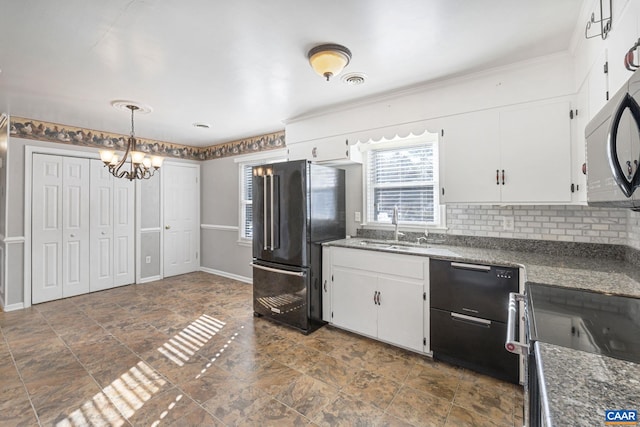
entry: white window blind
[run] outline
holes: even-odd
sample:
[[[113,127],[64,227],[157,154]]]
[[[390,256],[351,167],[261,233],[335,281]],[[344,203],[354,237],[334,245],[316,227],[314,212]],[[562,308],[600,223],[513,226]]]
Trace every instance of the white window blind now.
[[[241,217],[240,230],[242,239],[252,239],[253,235],[252,230],[253,217],[252,206],[252,165],[248,164],[243,164],[241,167],[242,193],[240,198],[241,200]]]
[[[394,207],[398,206],[399,222],[409,225],[439,225],[439,212],[437,176],[437,157],[435,153],[436,146],[432,143],[402,147],[386,148],[373,148],[368,151],[366,170],[367,219],[368,223],[391,223]]]

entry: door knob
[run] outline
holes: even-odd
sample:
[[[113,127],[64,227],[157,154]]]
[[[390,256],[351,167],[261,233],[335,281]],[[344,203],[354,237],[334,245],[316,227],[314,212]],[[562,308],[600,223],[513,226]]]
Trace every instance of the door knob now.
[[[168,225],[166,225],[165,228],[167,230],[169,230],[171,227]]]

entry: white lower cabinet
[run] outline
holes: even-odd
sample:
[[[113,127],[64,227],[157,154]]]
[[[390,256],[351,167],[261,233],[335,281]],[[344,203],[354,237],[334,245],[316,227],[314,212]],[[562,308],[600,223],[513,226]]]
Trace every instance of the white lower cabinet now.
[[[326,319],[336,326],[386,342],[419,352],[429,352],[427,335],[429,323],[424,321],[427,311],[425,296],[428,292],[428,258],[415,256],[394,254],[364,250],[335,247],[325,248],[324,262],[330,264],[330,268],[324,268],[325,274],[330,273],[329,286],[323,295],[330,297],[330,318]]]

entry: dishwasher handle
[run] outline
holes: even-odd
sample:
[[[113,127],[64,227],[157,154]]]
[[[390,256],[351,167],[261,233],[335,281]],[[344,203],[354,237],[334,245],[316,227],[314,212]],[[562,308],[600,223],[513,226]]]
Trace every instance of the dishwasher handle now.
[[[507,334],[505,344],[505,349],[511,353],[527,355],[529,351],[529,345],[515,340],[515,333],[518,322],[517,323],[518,315],[518,310],[519,302],[524,301],[525,297],[522,293],[509,293],[509,300],[507,328]]]
[[[451,267],[454,268],[462,269],[479,271],[484,272],[488,272],[491,270],[491,266],[474,264],[463,263],[455,262],[451,262]]]

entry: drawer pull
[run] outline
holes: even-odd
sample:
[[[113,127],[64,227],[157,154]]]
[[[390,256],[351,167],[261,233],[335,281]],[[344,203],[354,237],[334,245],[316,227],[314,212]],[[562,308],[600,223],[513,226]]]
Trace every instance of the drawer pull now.
[[[451,316],[454,320],[463,321],[469,323],[475,324],[479,326],[490,327],[490,326],[492,322],[489,320],[479,318],[465,315],[452,312]]]

